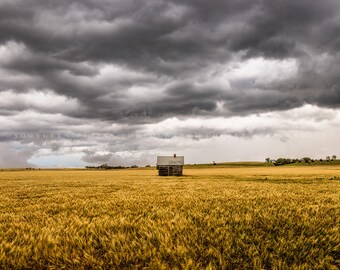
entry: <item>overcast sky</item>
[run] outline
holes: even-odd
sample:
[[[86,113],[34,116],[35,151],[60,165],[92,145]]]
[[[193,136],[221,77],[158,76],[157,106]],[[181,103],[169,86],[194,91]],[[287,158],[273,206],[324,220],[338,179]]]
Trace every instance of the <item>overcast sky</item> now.
[[[263,161],[266,157],[323,157],[340,153],[339,133],[340,129],[340,0],[166,0],[0,0],[0,167],[76,167],[106,163],[113,165],[154,165],[157,155],[184,154],[186,163],[198,163],[249,160]]]

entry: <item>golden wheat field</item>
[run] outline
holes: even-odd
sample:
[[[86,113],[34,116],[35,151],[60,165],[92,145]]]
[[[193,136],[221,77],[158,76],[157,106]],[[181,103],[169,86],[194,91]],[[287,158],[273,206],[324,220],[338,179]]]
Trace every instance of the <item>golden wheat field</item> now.
[[[195,168],[185,168],[183,177],[158,177],[155,168],[101,171],[97,170],[62,170],[0,171],[0,269],[340,269],[340,166],[304,167],[283,167]]]

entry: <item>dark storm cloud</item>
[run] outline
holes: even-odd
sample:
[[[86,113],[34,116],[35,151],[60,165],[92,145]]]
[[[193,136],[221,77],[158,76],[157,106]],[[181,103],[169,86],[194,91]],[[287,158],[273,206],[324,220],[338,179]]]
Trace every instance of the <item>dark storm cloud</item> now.
[[[48,58],[44,55],[34,55],[30,53],[29,54],[19,55],[16,57],[11,59],[11,61],[2,65],[3,68],[13,71],[34,75],[38,74],[43,75],[48,75],[48,73],[59,71],[67,71],[76,76],[93,76],[97,74],[95,69],[81,63],[73,63],[65,61],[52,58]]]
[[[1,91],[27,92],[31,89],[42,91],[53,91],[57,94],[77,100],[80,104],[77,110],[65,110],[60,106],[60,113],[77,118],[94,118],[135,123],[141,123],[173,116],[208,115],[219,115],[217,103],[222,102],[226,115],[255,113],[265,111],[290,109],[306,103],[312,103],[324,106],[338,107],[340,98],[338,57],[340,25],[338,17],[340,5],[336,0],[316,1],[301,0],[297,1],[282,0],[278,1],[260,0],[209,1],[199,0],[178,1],[134,0],[119,1],[89,0],[84,1],[20,0],[4,1],[0,3],[0,43],[6,48],[14,47],[5,60],[0,61],[0,72],[11,76],[2,75],[0,79]],[[295,59],[299,70],[294,78],[260,84],[248,79],[238,79],[231,82],[232,93],[227,86],[215,86],[213,72],[232,61],[243,61],[256,57],[281,60]],[[141,77],[103,79],[101,71],[106,64],[122,67],[126,71],[136,71]],[[147,92],[144,97],[136,99],[129,91],[133,86],[154,89],[153,95]],[[313,63],[319,67],[313,71]],[[324,58],[320,55],[335,56]]]
[[[126,109],[122,107],[121,112],[122,117],[132,118],[137,117],[142,115],[146,118],[155,118],[170,117],[184,115],[202,115],[212,113],[216,108],[216,101],[222,99],[224,95],[224,91],[213,86],[207,85],[199,86],[186,82],[175,83],[166,88],[162,97],[150,101],[146,101],[142,103],[136,104],[131,108]]]
[[[307,0],[295,1],[186,1],[115,1],[110,5],[105,1],[32,1],[27,1],[15,1],[8,8],[9,14],[2,19],[1,34],[3,40],[12,39],[23,42],[31,48],[40,52],[55,53],[60,57],[77,61],[96,60],[100,61],[115,60],[125,64],[134,63],[144,65],[151,60],[151,64],[157,64],[157,58],[172,61],[194,58],[198,60],[198,54],[203,58],[218,58],[232,51],[249,50],[250,55],[281,56],[292,54],[299,42],[307,42],[314,47],[323,46],[325,42],[330,43],[330,36],[326,37],[321,33],[312,33],[321,27],[326,27],[328,34],[338,33],[339,27],[331,18],[337,15],[338,5],[335,1],[312,2]],[[38,19],[40,14],[45,14],[46,18]],[[224,48],[224,51],[216,52],[217,48]],[[50,25],[43,25],[44,19],[46,23],[54,22]],[[26,14],[20,15],[27,8]],[[220,26],[225,26],[219,31]]]
[[[294,96],[287,94],[281,93],[277,91],[265,91],[267,92],[253,90],[250,90],[243,92],[243,95],[237,95],[231,96],[228,100],[224,105],[225,108],[239,115],[244,115],[254,113],[259,113],[265,111],[288,110],[297,107],[301,105],[301,100]],[[251,102],[248,101],[251,100]]]

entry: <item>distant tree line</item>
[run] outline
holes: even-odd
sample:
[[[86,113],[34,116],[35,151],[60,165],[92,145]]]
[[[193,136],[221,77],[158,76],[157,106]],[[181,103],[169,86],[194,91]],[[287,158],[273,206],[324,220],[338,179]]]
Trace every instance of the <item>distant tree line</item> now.
[[[107,164],[103,164],[99,166],[86,166],[86,169],[101,169],[105,170],[120,169],[134,168],[138,168],[138,166],[136,165],[132,165],[131,167],[119,166],[110,166]]]
[[[284,158],[279,158],[275,160],[268,158],[266,158],[266,162],[271,163],[272,163],[276,166],[280,166],[295,163],[308,163],[308,164],[316,162],[330,162],[335,161],[337,157],[336,155],[331,155],[333,156],[328,156],[324,159],[313,159],[309,157],[304,157],[300,159]]]

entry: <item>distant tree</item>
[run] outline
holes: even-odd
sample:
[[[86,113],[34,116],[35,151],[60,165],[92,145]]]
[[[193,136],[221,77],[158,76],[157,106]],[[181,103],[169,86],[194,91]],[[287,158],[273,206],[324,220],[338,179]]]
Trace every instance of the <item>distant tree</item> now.
[[[304,161],[302,162],[309,163],[311,162],[311,158],[307,157],[305,157],[301,159]]]
[[[280,166],[293,163],[292,159],[288,158],[280,158],[276,160],[275,159],[274,165],[276,166]]]
[[[109,169],[109,165],[105,163],[106,164],[103,164],[99,166],[98,167],[98,168],[103,169]]]
[[[217,165],[215,161],[213,161],[213,165]]]
[[[330,156],[327,156],[326,159],[328,163],[330,160]]]
[[[336,160],[337,156],[335,155],[332,156],[333,160]]]
[[[267,158],[265,159],[268,164],[270,162],[270,158]]]

